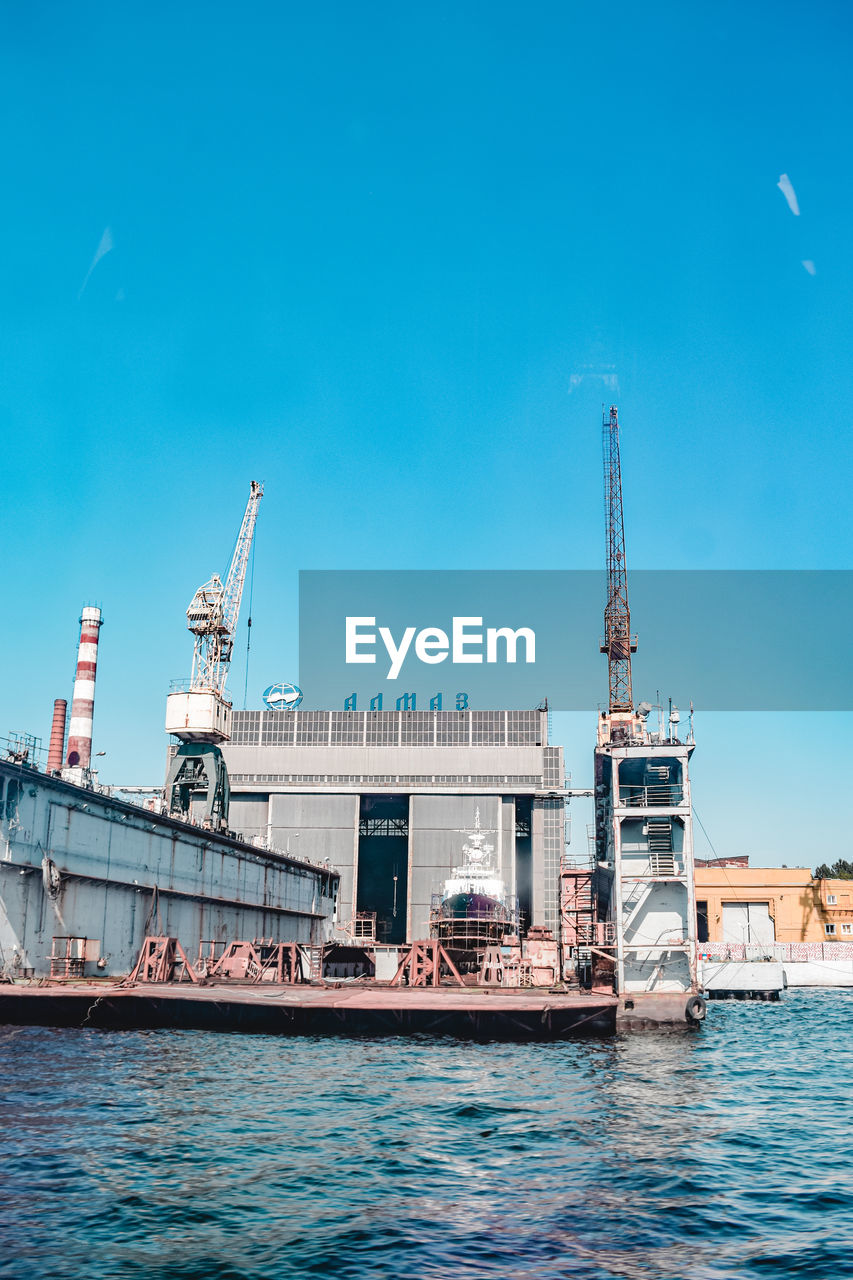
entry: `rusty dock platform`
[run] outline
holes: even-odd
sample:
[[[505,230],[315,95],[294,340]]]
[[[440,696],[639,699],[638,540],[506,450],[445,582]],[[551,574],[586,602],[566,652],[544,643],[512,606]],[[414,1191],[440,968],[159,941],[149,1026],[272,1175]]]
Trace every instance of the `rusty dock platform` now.
[[[607,992],[567,993],[533,989],[513,990],[468,987],[406,988],[371,985],[208,985],[191,987],[174,983],[123,986],[99,982],[0,985],[0,1023],[100,1029],[182,1029],[287,1035],[389,1036],[421,1034],[480,1040],[527,1041],[556,1041],[585,1036],[608,1036],[616,1030],[618,999]]]

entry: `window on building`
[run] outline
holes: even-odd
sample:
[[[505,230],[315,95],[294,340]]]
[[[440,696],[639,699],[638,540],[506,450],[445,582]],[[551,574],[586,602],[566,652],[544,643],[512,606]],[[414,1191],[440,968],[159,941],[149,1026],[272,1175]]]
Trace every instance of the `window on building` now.
[[[827,894],[827,901],[828,905],[837,905],[837,894]]]
[[[833,923],[828,923],[824,925],[825,929],[825,934],[828,936],[832,936],[836,934],[836,925]]]
[[[850,935],[853,930],[853,924],[849,923],[842,923],[841,928],[841,933],[843,934]]]

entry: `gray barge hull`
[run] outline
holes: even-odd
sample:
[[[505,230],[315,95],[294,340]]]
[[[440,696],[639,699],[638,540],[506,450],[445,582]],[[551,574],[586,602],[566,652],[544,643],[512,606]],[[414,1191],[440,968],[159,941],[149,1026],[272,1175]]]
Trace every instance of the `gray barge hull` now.
[[[12,976],[48,975],[53,937],[86,938],[87,972],[121,977],[131,971],[146,933],[164,933],[178,938],[192,961],[200,941],[267,938],[315,945],[329,936],[338,877],[335,873],[310,863],[194,827],[15,763],[0,760],[0,968]]]
[[[617,998],[607,993],[558,994],[542,990],[408,989],[366,985],[342,989],[314,986],[285,987],[189,986],[182,984],[145,984],[124,988],[98,983],[85,988],[78,984],[35,987],[24,985],[0,986],[0,1023],[55,1026],[107,1030],[148,1029],[191,1029],[285,1035],[404,1036],[415,1034],[449,1036],[478,1040],[549,1041],[585,1036],[613,1035],[616,1026]]]

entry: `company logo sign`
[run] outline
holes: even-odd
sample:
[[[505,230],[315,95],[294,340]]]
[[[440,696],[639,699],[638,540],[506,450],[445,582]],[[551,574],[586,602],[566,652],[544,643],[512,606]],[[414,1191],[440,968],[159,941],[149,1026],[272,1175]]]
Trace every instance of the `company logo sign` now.
[[[303,700],[303,693],[295,684],[284,682],[279,682],[268,687],[262,695],[265,706],[269,709],[275,711],[290,711],[296,709]]]

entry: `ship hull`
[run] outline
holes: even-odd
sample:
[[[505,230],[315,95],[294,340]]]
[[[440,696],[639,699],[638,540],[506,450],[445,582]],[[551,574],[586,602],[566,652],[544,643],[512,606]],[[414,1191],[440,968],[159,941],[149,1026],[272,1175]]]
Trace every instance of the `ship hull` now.
[[[467,918],[485,921],[494,920],[507,921],[508,917],[506,909],[502,903],[492,897],[479,893],[474,892],[456,894],[442,901],[442,909],[444,914],[455,918]]]
[[[433,923],[434,933],[442,943],[465,967],[464,954],[470,952],[473,964],[479,963],[479,957],[486,948],[500,944],[505,935],[514,931],[514,924],[506,905],[493,897],[475,892],[464,892],[450,895],[443,900]]]

